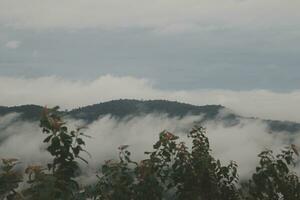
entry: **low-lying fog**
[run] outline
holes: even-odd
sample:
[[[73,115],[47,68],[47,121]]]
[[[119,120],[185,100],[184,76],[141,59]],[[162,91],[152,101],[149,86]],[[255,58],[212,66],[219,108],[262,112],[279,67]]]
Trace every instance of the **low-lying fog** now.
[[[165,115],[153,113],[145,116],[118,120],[110,116],[103,116],[88,126],[84,132],[93,138],[86,138],[86,149],[91,153],[92,157],[88,159],[89,165],[82,164],[82,166],[88,174],[95,173],[103,161],[113,158],[117,159],[118,153],[117,148],[121,145],[130,145],[129,149],[132,153],[132,158],[138,160],[144,157],[143,152],[151,150],[153,145],[158,138],[158,134],[163,130],[167,130],[179,136],[182,140],[187,141],[186,132],[195,125],[195,122],[200,120],[202,116],[187,116],[181,119],[177,118],[171,118]],[[276,133],[269,133],[265,124],[258,120],[244,120],[239,125],[232,127],[226,127],[222,124],[211,121],[204,125],[207,129],[207,135],[210,140],[212,152],[215,157],[222,160],[223,164],[227,164],[230,160],[236,161],[240,167],[238,168],[241,179],[247,178],[253,171],[258,162],[258,153],[267,148],[277,151],[288,144],[292,140],[297,145],[300,141],[300,134]],[[45,150],[45,146],[42,142],[45,137],[37,123],[22,121],[18,120],[20,114],[12,113],[7,115],[0,117],[0,128],[1,132],[0,137],[1,142],[0,147],[0,157],[9,157],[18,158],[24,165],[31,164],[46,164],[51,158]],[[74,128],[81,125],[85,122],[67,119],[69,127]]]

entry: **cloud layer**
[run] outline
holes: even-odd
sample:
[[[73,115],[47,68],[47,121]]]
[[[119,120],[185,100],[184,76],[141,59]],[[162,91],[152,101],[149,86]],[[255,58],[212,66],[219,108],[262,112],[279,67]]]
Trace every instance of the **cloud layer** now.
[[[105,160],[112,159],[117,159],[118,153],[117,148],[121,145],[130,145],[129,149],[132,153],[132,159],[137,160],[144,159],[144,151],[151,151],[153,145],[158,138],[158,134],[163,130],[168,130],[179,136],[184,141],[189,145],[190,143],[186,136],[187,131],[193,126],[195,121],[199,120],[201,116],[187,116],[181,119],[175,118],[170,118],[165,115],[150,114],[145,116],[132,118],[120,121],[115,119],[110,116],[103,116],[88,126],[85,133],[93,138],[86,138],[86,148],[92,156],[91,158],[86,157],[89,162],[89,166],[82,165],[86,172],[89,177],[82,180],[91,182],[90,178],[94,177],[99,167]],[[232,160],[236,161],[239,166],[239,171],[241,179],[248,178],[255,168],[258,162],[257,154],[266,148],[278,150],[288,144],[291,138],[295,141],[296,146],[300,140],[299,134],[289,136],[283,133],[279,133],[276,135],[267,133],[265,125],[258,121],[244,120],[241,126],[227,128],[219,124],[212,122],[206,124],[207,130],[207,135],[210,140],[213,155],[225,164]],[[0,158],[7,157],[18,158],[25,166],[29,164],[46,164],[51,158],[45,150],[45,145],[41,143],[45,137],[41,132],[36,123],[25,122],[16,120],[18,116],[7,115],[0,118],[1,134],[7,136],[0,145]],[[75,127],[83,122],[70,119],[68,121],[69,127]],[[8,120],[11,123],[7,124]]]
[[[0,105],[6,106],[10,106],[26,104],[33,104],[53,106],[58,105],[65,109],[70,109],[78,107],[116,99],[122,99],[126,98],[133,99],[163,99],[179,101],[197,105],[216,104],[225,106],[240,114],[247,116],[259,117],[269,119],[287,120],[300,122],[299,108],[300,96],[300,91],[296,90],[291,92],[273,92],[265,90],[236,91],[226,90],[181,90],[177,91],[169,90],[163,90],[155,88],[155,84],[149,80],[136,78],[127,76],[121,77],[107,75],[91,81],[79,81],[64,79],[56,77],[44,77],[27,79],[23,78],[0,77],[0,90],[1,94]]]
[[[165,32],[205,29],[219,29],[239,26],[248,27],[264,27],[268,25],[277,27],[289,25],[298,21],[299,15],[298,9],[299,5],[299,1],[262,0],[227,0],[222,2],[215,0],[203,0],[199,1],[195,0],[182,1],[178,0],[161,0],[157,1],[137,0],[92,0],[88,1],[80,0],[73,1],[67,0],[46,0],[42,2],[37,0],[31,0],[26,2],[15,0],[2,0],[0,3],[0,23],[12,26],[38,29],[65,28],[83,28],[98,27],[106,29],[133,27],[140,27],[153,28]]]
[[[24,75],[30,77],[57,75],[70,78],[89,79],[108,73],[122,76],[127,75],[158,80],[162,88],[200,88],[247,89],[263,88],[278,91],[298,89],[300,83],[299,72],[299,56],[300,51],[298,43],[300,34],[299,10],[300,4],[297,0],[284,1],[280,0],[177,0],[156,0],[152,1],[142,0],[29,0],[25,1],[11,0],[0,0],[0,74],[9,76]]]

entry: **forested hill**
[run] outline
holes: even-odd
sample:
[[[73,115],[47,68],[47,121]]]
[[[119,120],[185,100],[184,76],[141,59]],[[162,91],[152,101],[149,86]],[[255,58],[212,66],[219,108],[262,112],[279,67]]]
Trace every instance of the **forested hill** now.
[[[115,100],[107,102],[96,104],[72,110],[68,113],[73,117],[78,118],[83,118],[88,121],[92,121],[96,120],[99,116],[109,114],[115,117],[122,118],[128,116],[136,116],[153,113],[159,113],[166,114],[171,117],[182,117],[188,115],[203,115],[207,119],[214,119],[218,114],[220,110],[225,107],[218,105],[211,105],[199,106],[171,101],[161,100],[150,100],[146,101],[132,100]]]
[[[19,106],[15,106],[11,107],[0,106],[0,116],[2,116],[11,113],[19,113],[21,114],[21,118],[25,120],[39,120],[43,107],[35,105],[23,105]]]
[[[240,123],[240,119],[260,120],[256,118],[248,118],[237,115],[233,113],[228,113],[225,115],[219,115],[220,111],[226,108],[220,105],[211,105],[197,106],[173,101],[159,100],[149,100],[145,101],[139,100],[130,100],[126,99],[124,100],[115,100],[97,104],[82,107],[68,111],[64,111],[63,114],[75,119],[82,119],[90,123],[97,119],[101,116],[109,114],[119,119],[130,116],[139,116],[152,113],[157,113],[166,114],[171,117],[182,117],[188,115],[199,115],[203,116],[203,121],[213,120],[217,120],[222,122],[229,126],[233,126]],[[35,105],[21,105],[23,106],[5,107],[0,105],[0,116],[2,116],[12,112],[21,113],[21,120],[39,120],[43,107]],[[261,120],[269,126],[270,131],[286,131],[292,133],[300,131],[300,124],[293,122],[269,120]]]

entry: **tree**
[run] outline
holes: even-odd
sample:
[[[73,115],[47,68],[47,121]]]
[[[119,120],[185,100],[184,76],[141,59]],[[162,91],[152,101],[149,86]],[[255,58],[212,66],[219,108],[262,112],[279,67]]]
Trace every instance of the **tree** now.
[[[80,174],[80,169],[77,160],[79,159],[87,163],[85,159],[80,156],[80,152],[86,152],[83,147],[85,143],[81,137],[87,136],[81,132],[81,128],[77,128],[77,130],[69,132],[65,122],[62,119],[57,113],[58,107],[51,109],[44,109],[40,123],[43,133],[47,134],[47,136],[43,142],[49,144],[46,150],[53,156],[53,161],[47,165],[47,169],[41,166],[29,166],[25,171],[29,178],[27,182],[31,186],[22,192],[27,199],[40,200],[40,199],[47,200],[59,199],[64,200],[72,200],[77,198],[80,190],[79,185],[74,178]]]
[[[291,170],[296,164],[296,160],[295,155],[298,156],[298,152],[293,144],[291,147],[287,147],[281,151],[282,152],[274,157],[272,150],[266,150],[259,154],[260,161],[258,166],[249,183],[249,199],[265,200],[272,199],[277,200],[281,199],[288,200],[295,200],[300,199],[300,185],[299,178],[296,173]]]
[[[193,145],[190,151],[183,142],[177,142],[178,137],[169,132],[165,131],[160,134],[159,141],[154,144],[152,152],[146,152],[149,158],[138,163],[131,160],[129,151],[124,147],[120,147],[120,158],[118,162],[110,160],[105,163],[102,167],[102,174],[97,185],[98,191],[96,199],[168,199],[204,199],[209,200],[228,199],[240,199],[239,193],[236,187],[238,179],[236,165],[233,161],[227,166],[222,166],[219,160],[215,160],[210,154],[210,151],[208,139],[205,135],[205,128],[195,128],[187,134],[192,140]]]
[[[23,179],[22,174],[14,169],[17,164],[18,164],[18,160],[16,159],[2,159],[2,164],[0,172],[0,199],[6,199],[4,198],[11,199],[20,199],[20,194],[16,192],[16,190],[19,186],[19,183],[22,182]]]

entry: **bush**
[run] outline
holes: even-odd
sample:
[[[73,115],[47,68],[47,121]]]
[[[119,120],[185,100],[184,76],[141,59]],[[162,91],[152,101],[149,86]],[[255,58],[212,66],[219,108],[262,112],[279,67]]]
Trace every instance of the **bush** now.
[[[2,159],[2,164],[0,172],[0,199],[5,199],[3,198],[12,199],[16,199],[20,198],[20,196],[16,191],[16,190],[19,186],[19,183],[22,182],[22,174],[17,171],[14,169],[17,164],[18,164],[17,159]]]
[[[108,161],[102,167],[102,175],[97,185],[98,191],[97,199],[192,199],[220,199],[224,200],[229,199],[240,199],[236,184],[238,181],[237,166],[233,161],[227,166],[222,166],[219,160],[215,160],[210,154],[209,143],[203,128],[194,128],[188,135],[192,140],[193,145],[190,151],[186,145],[182,142],[177,142],[178,137],[166,131],[160,133],[159,141],[153,146],[154,150],[151,152],[146,152],[149,158],[138,163],[131,160],[129,151],[124,147],[120,147],[120,161]]]
[[[153,146],[153,150],[145,153],[146,159],[138,162],[131,159],[131,153],[126,145],[119,147],[119,160],[107,160],[102,166],[98,175],[98,180],[95,184],[80,188],[76,179],[81,173],[78,163],[79,159],[86,163],[88,162],[80,156],[82,152],[88,152],[84,149],[85,143],[82,137],[87,137],[79,128],[73,131],[69,131],[65,123],[58,114],[57,108],[51,109],[45,108],[40,123],[43,133],[47,135],[43,142],[49,145],[45,148],[52,156],[54,160],[46,166],[31,165],[27,167],[24,174],[15,169],[18,163],[17,159],[2,159],[0,174],[0,199],[16,200],[20,199],[31,200],[82,200],[86,199],[101,200],[138,200],[142,199],[149,200],[171,199],[214,200],[237,200],[241,199],[256,200],[278,199],[289,200],[295,200],[300,199],[300,186],[299,177],[291,170],[297,165],[296,157],[298,153],[294,145],[283,149],[280,154],[274,156],[272,151],[266,150],[259,154],[260,162],[251,179],[245,183],[239,183],[236,163],[232,161],[227,165],[222,165],[220,161],[212,156],[208,138],[206,136],[206,130],[201,127],[195,127],[188,134],[192,144],[191,149],[184,143],[179,141],[178,137],[167,131],[159,133],[159,139]],[[20,183],[26,186],[20,188]]]
[[[282,150],[282,152],[276,156],[274,156],[272,151],[268,150],[264,151],[258,155],[260,158],[259,166],[256,168],[256,172],[253,174],[252,179],[249,183],[249,187],[250,199],[265,200],[272,199],[276,199],[293,200],[300,199],[300,186],[299,177],[295,173],[290,170],[290,168],[295,166],[295,154],[297,155],[298,153],[293,144],[291,147],[288,147]]]

